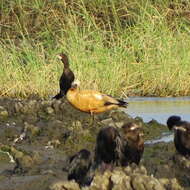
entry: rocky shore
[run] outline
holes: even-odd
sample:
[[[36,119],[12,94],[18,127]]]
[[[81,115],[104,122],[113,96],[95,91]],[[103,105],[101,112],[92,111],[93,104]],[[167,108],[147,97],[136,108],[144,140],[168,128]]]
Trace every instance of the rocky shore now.
[[[99,129],[108,125],[120,128],[124,122],[134,121],[142,124],[145,135],[145,141],[159,137],[163,132],[168,131],[167,127],[158,123],[154,120],[148,123],[144,123],[142,119],[138,117],[133,119],[123,111],[113,111],[95,116],[94,124],[90,115],[76,110],[63,98],[61,101],[41,100],[36,99],[26,100],[0,98],[0,190],[38,190],[76,190],[81,188],[75,181],[67,181],[67,173],[64,169],[67,165],[68,156],[78,151],[83,148],[93,151],[97,134]],[[145,144],[145,149],[143,157],[139,166],[133,165],[124,168],[118,167],[112,171],[106,171],[103,175],[97,171],[90,187],[84,187],[80,189],[115,190],[117,189],[136,190],[188,190],[190,187],[190,160],[177,154],[174,147],[173,142],[167,143],[162,142],[154,144]]]

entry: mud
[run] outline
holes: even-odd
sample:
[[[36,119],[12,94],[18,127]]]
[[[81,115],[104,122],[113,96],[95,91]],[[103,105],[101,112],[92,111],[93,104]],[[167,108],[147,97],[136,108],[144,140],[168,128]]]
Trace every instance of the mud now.
[[[153,120],[148,123],[144,123],[142,119],[138,117],[134,119],[122,111],[113,111],[98,115],[96,115],[94,122],[90,115],[74,109],[64,98],[60,101],[44,100],[35,99],[25,100],[0,98],[0,190],[37,190],[80,189],[78,185],[72,181],[70,182],[66,181],[67,177],[67,173],[63,170],[67,165],[67,157],[83,148],[86,148],[92,151],[94,150],[96,136],[100,128],[109,125],[111,125],[119,128],[125,122],[133,121],[141,123],[143,125],[145,136],[145,140],[150,140],[160,136],[164,132],[168,131],[167,127],[158,123]],[[135,190],[148,189],[154,189],[159,186],[160,189],[169,189],[173,190],[190,188],[190,161],[186,158],[182,157],[175,153],[174,143],[170,143],[158,143],[153,145],[149,144],[145,146],[145,151],[139,167],[135,166],[136,170],[132,166],[128,168],[131,172],[126,172],[126,168],[117,168],[112,173],[106,172],[103,177],[98,173],[89,189],[122,189],[122,188]],[[159,185],[139,187],[136,181],[145,179]],[[100,187],[99,178],[105,179],[106,187]],[[123,179],[125,179],[126,183],[123,185]],[[135,176],[139,179],[134,181]],[[126,187],[128,181],[129,185]]]

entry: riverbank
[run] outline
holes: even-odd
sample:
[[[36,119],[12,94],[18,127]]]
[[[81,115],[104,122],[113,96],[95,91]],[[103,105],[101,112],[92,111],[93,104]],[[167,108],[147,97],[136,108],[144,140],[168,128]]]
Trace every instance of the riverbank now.
[[[158,123],[154,120],[148,123],[144,123],[142,119],[138,117],[134,119],[122,111],[116,111],[108,112],[103,114],[97,115],[94,126],[90,125],[91,117],[87,114],[75,110],[64,98],[60,101],[53,101],[37,100],[33,99],[29,100],[25,100],[2,98],[0,100],[0,151],[0,189],[5,190],[24,189],[32,190],[36,189],[47,190],[61,190],[65,189],[70,190],[75,190],[79,189],[78,184],[66,181],[67,173],[64,169],[67,165],[67,157],[83,148],[86,148],[93,152],[94,149],[96,136],[100,128],[104,127],[108,125],[113,125],[119,128],[125,122],[131,121],[140,123],[143,127],[145,136],[145,140],[155,139],[164,132],[168,131],[167,127]],[[153,190],[159,187],[159,190],[177,190],[188,189],[190,177],[188,174],[190,161],[175,153],[173,142],[167,143],[146,144],[144,153],[139,167],[133,165],[125,168],[117,168],[112,172],[106,172],[103,176],[97,173],[92,184],[89,189],[103,189],[131,188],[134,190],[142,190],[140,189]],[[14,160],[16,162],[9,162]]]
[[[21,97],[37,96],[46,98],[51,95],[55,95],[58,90],[58,81],[62,71],[62,64],[56,59],[56,55],[62,51],[67,53],[71,63],[71,67],[81,83],[82,88],[98,89],[103,92],[116,96],[184,96],[190,95],[189,65],[190,56],[189,51],[189,44],[190,42],[188,25],[189,21],[189,11],[190,3],[187,1],[145,1],[130,1],[115,0],[111,1],[107,0],[103,1],[96,0],[90,3],[85,0],[75,0],[71,2],[66,0],[48,1],[39,0],[37,1],[18,1],[13,2],[9,1],[5,1],[1,3],[1,15],[0,19],[1,23],[0,58],[1,63],[0,72],[0,96]]]

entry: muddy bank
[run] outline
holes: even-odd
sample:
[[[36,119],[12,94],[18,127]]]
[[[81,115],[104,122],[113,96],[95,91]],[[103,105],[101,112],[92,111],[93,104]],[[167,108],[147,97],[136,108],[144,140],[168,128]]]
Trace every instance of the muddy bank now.
[[[133,121],[141,123],[143,125],[145,136],[145,140],[150,140],[161,135],[162,132],[168,131],[166,127],[154,121],[145,124],[142,119],[137,117],[133,119],[128,115],[121,111],[115,111],[109,112],[96,116],[94,123],[92,123],[92,118],[88,114],[80,112],[71,107],[64,98],[60,101],[32,100],[0,99],[0,184],[0,189],[5,190],[14,190],[18,189],[22,190],[34,190],[38,189],[43,190],[50,189],[54,190],[63,189],[79,189],[78,184],[71,182],[66,182],[67,174],[63,169],[67,164],[67,157],[83,148],[93,151],[95,143],[96,136],[100,128],[111,125],[119,128],[125,122]],[[133,166],[125,168],[117,168],[112,172],[106,172],[103,177],[98,172],[95,178],[90,189],[130,189],[135,190],[148,189],[187,189],[190,185],[190,180],[189,169],[190,161],[180,156],[175,154],[175,149],[173,143],[159,143],[152,145],[150,144],[145,146],[145,151],[139,167]],[[147,186],[145,182],[138,184],[138,180],[150,182]],[[103,183],[99,181],[103,179]]]

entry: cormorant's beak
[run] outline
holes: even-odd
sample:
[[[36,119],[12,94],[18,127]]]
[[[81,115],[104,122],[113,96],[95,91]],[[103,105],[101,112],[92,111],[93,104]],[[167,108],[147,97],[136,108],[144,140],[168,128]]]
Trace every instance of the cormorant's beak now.
[[[188,131],[183,127],[179,126],[175,126],[174,128],[175,130],[179,130],[184,132]]]

